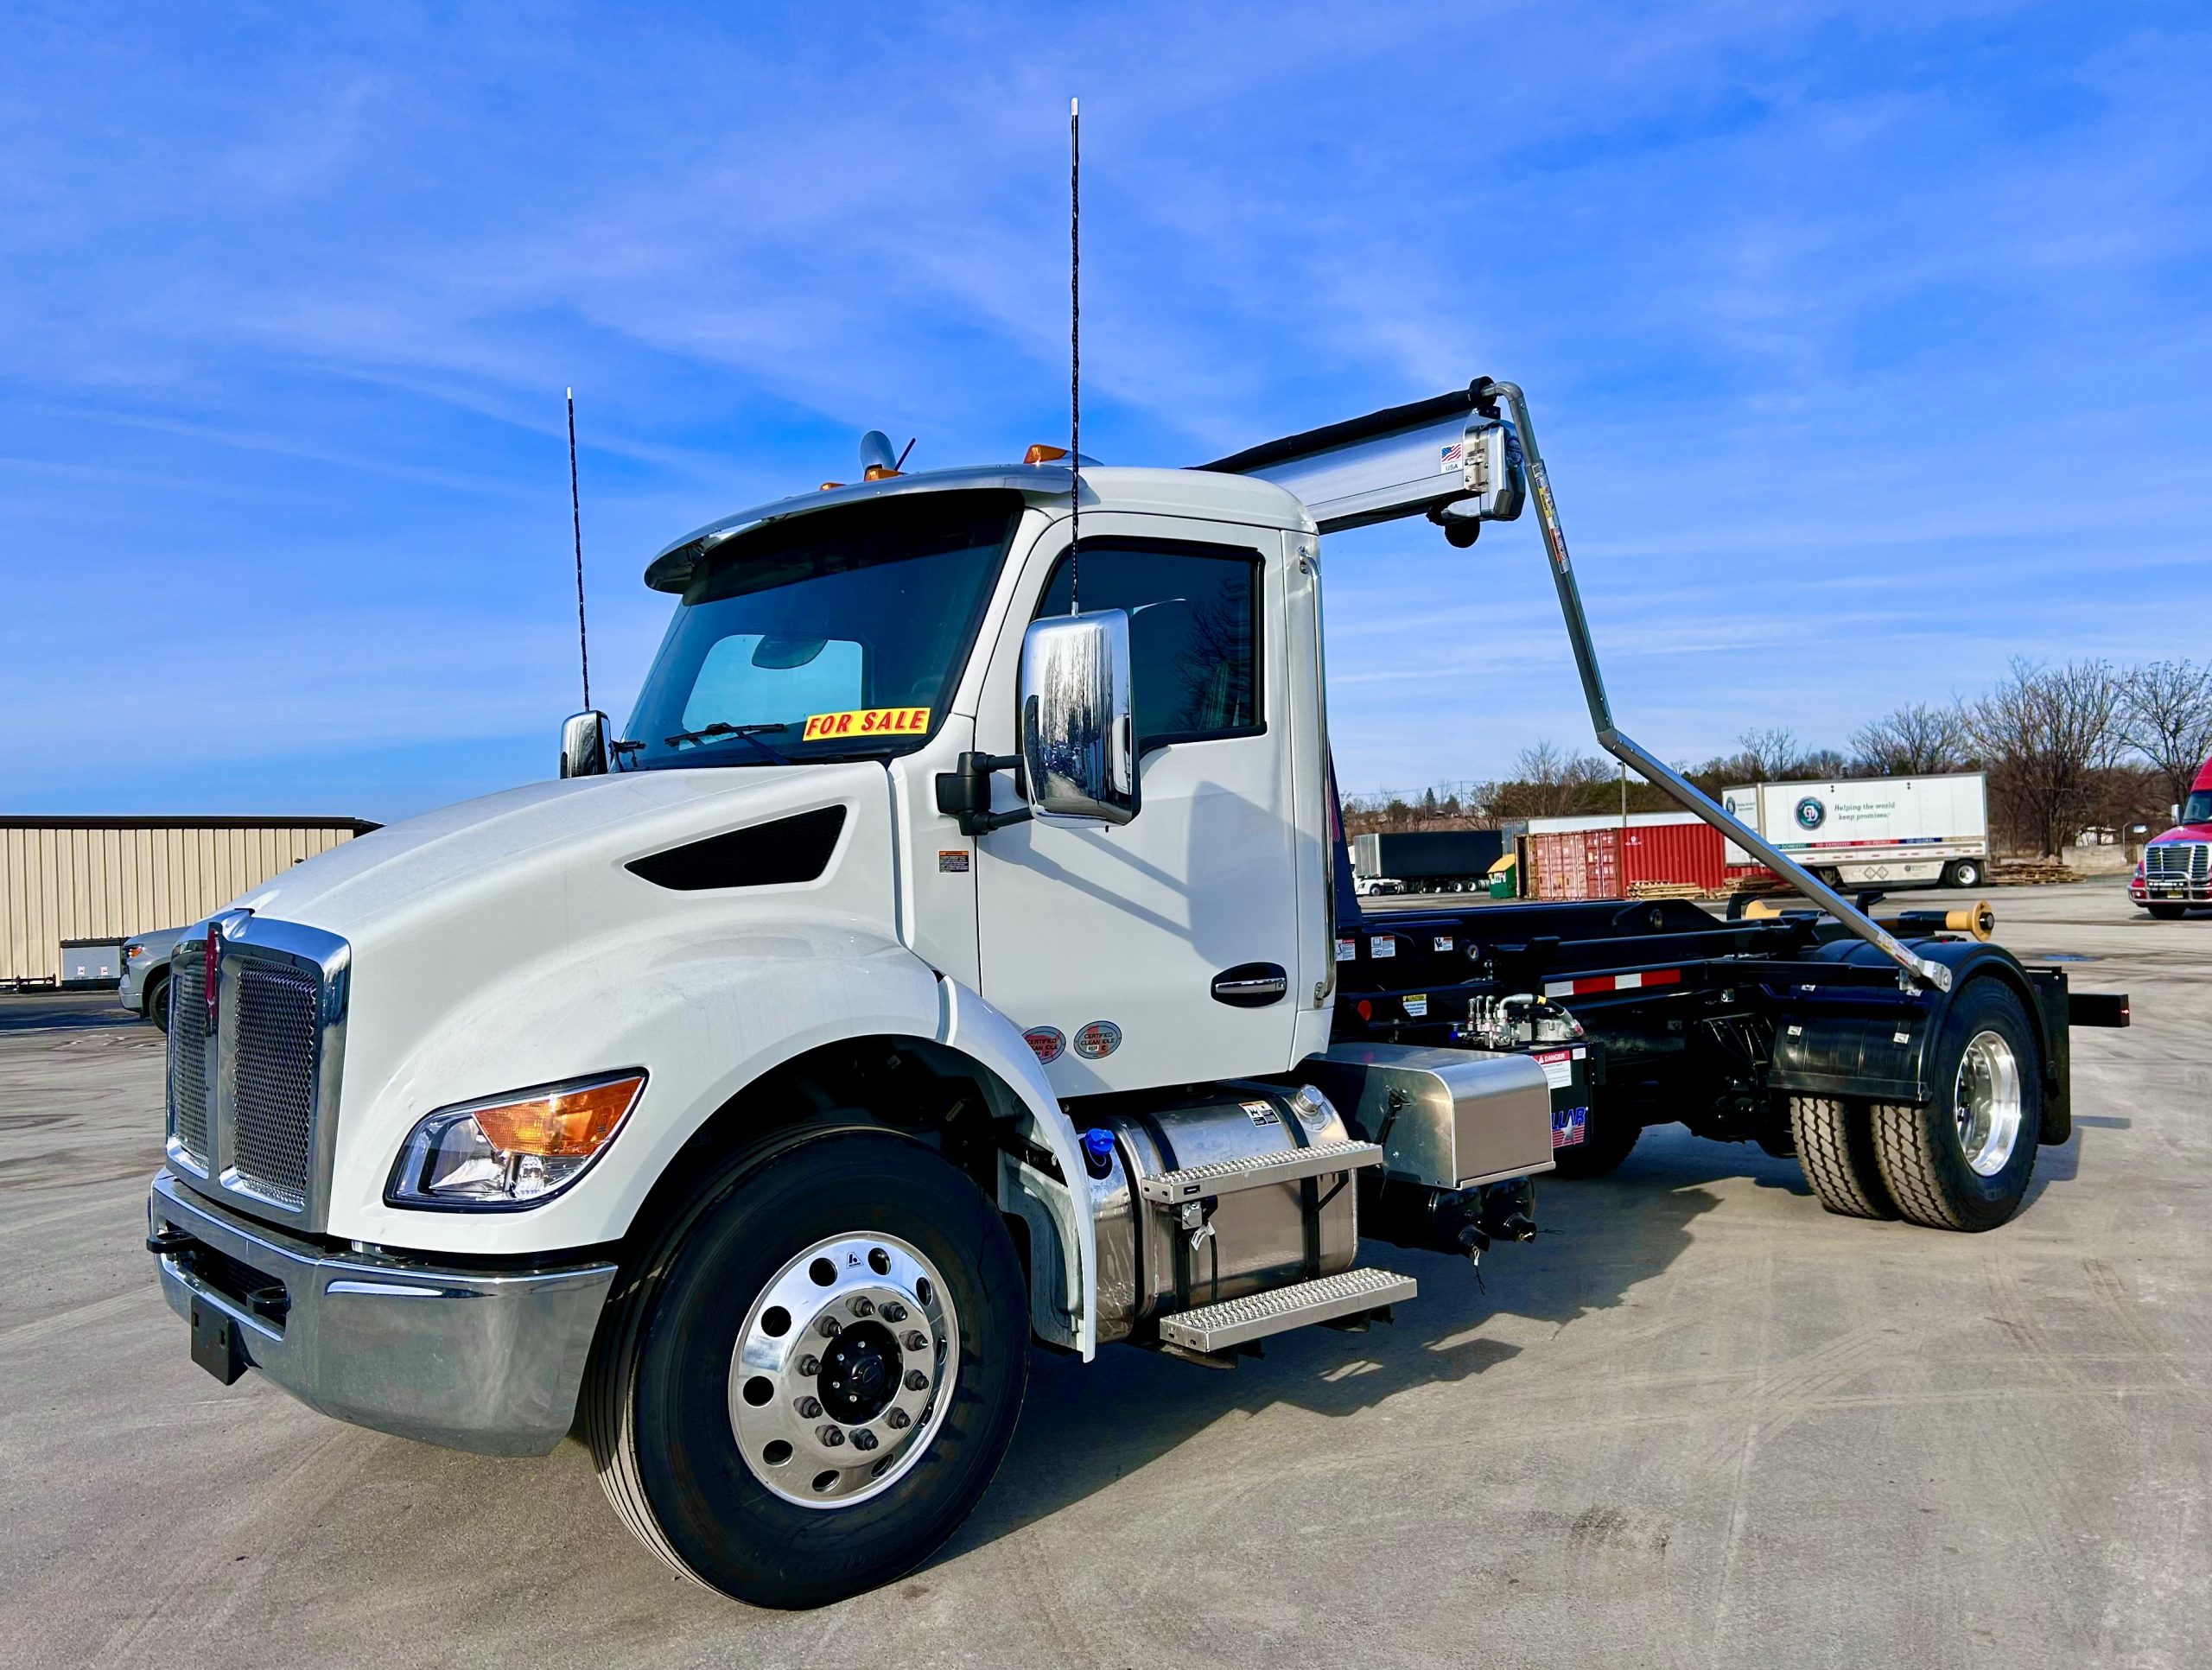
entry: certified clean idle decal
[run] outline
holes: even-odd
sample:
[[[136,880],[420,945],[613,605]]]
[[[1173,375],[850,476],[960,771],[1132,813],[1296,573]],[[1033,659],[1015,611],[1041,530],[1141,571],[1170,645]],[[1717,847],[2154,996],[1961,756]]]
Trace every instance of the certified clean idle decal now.
[[[1109,1020],[1099,1020],[1085,1024],[1075,1032],[1072,1047],[1076,1054],[1083,1058],[1095,1060],[1112,1054],[1122,1042],[1122,1030],[1118,1025]]]
[[[1027,1029],[1022,1035],[1041,1064],[1049,1064],[1058,1058],[1065,1048],[1065,1037],[1057,1029],[1047,1025]]]
[[[927,706],[850,710],[809,715],[804,721],[801,741],[852,736],[872,736],[887,734],[919,734],[928,732],[931,710]]]

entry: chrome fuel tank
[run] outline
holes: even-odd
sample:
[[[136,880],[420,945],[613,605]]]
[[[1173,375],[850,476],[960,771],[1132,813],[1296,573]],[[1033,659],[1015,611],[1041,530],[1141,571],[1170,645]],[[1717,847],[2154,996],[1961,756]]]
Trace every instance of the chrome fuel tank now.
[[[1090,1177],[1098,1258],[1098,1338],[1127,1338],[1156,1316],[1340,1272],[1353,1264],[1357,1246],[1357,1193],[1348,1172],[1330,1173],[1157,1207],[1141,1197],[1142,1182],[1173,1172],[1346,1140],[1351,1133],[1325,1095],[1311,1088],[1231,1083],[1215,1092],[1155,1105],[1125,1104],[1092,1114],[1091,1128],[1110,1133],[1111,1146]]]

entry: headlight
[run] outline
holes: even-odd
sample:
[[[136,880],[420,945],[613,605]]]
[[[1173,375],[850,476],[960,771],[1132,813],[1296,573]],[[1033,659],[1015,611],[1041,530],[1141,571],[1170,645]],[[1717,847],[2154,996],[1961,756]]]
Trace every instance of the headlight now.
[[[124,955],[127,961],[135,962],[146,954],[146,946],[137,943],[127,943],[124,948]]]
[[[635,1070],[532,1089],[435,1110],[417,1123],[404,1146],[385,1197],[390,1205],[467,1210],[514,1210],[535,1205],[571,1184],[614,1139],[647,1083],[645,1072]]]

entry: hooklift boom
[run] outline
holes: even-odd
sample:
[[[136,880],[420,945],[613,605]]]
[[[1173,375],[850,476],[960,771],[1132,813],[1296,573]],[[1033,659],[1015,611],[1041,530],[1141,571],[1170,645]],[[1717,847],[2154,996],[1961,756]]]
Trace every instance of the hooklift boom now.
[[[1466,1257],[1535,1234],[1534,1177],[1604,1172],[1660,1121],[1795,1156],[1827,1210],[1956,1230],[1993,1229],[2020,1207],[2039,1147],[2069,1136],[2070,1027],[2126,1024],[2126,999],[2084,994],[1990,943],[1987,911],[1874,917],[1816,881],[1622,733],[1612,718],[1526,398],[1487,378],[1454,393],[1259,446],[1195,470],[1109,468],[1040,447],[1022,464],[906,475],[879,435],[863,445],[866,479],[726,518],[670,544],[645,571],[675,614],[621,738],[594,711],[563,727],[561,777],[380,830],[296,869],[187,934],[171,959],[167,1162],[149,1191],[148,1244],[196,1361],[226,1384],[256,1368],[321,1410],[382,1431],[491,1454],[544,1453],[574,1429],[623,1520],[677,1572],[756,1603],[812,1605],[891,1579],[938,1547],[979,1498],[1012,1437],[1033,1343],[1086,1358],[1117,1342],[1220,1368],[1298,1326],[1364,1327],[1418,1294],[1414,1276],[1362,1260],[1376,1243]],[[1815,908],[1714,916],[1685,901],[1628,900],[1363,911],[1345,854],[1324,714],[1319,539],[1333,530],[1425,515],[1460,549],[1532,498],[1599,743],[1770,865]]]

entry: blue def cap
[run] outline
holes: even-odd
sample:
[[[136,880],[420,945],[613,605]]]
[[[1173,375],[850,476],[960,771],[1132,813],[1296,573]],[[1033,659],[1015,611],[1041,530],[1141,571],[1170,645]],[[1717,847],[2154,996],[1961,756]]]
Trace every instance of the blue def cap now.
[[[1087,1169],[1095,1176],[1103,1177],[1111,1172],[1111,1159],[1114,1140],[1111,1131],[1100,1127],[1090,1127],[1084,1133],[1081,1140]]]

